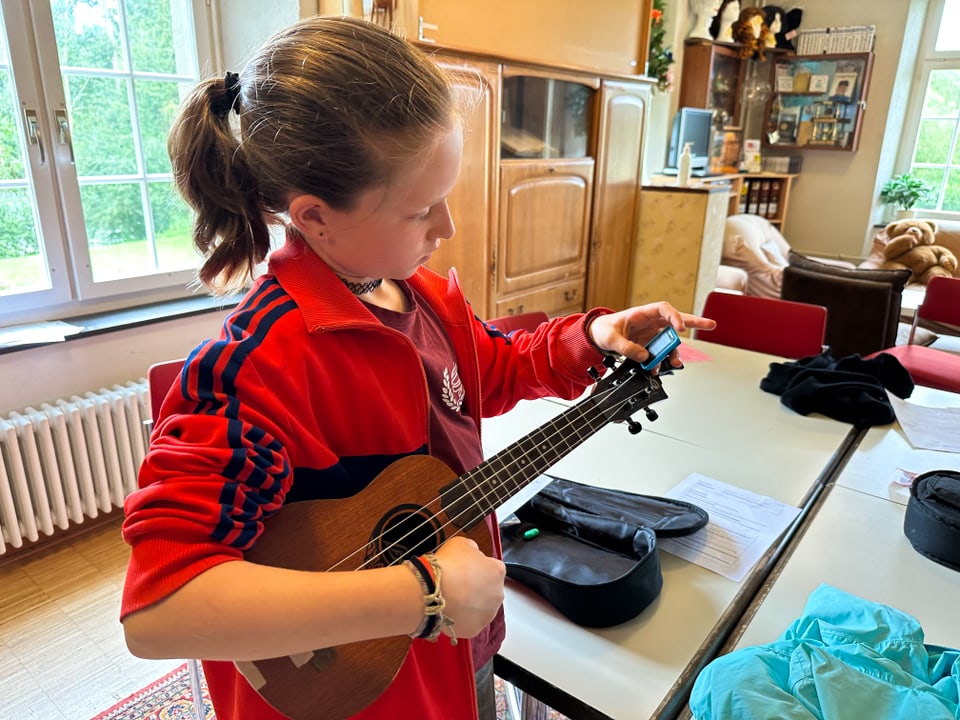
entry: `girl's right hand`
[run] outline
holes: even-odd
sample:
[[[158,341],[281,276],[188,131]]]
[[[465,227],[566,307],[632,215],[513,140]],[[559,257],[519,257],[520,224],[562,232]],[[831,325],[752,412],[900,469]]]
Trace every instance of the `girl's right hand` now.
[[[493,620],[503,601],[504,595],[505,564],[482,553],[475,542],[468,538],[458,536],[450,539],[437,550],[436,556],[441,568],[441,593],[446,603],[444,614],[455,622],[453,629],[457,637],[472,638]]]

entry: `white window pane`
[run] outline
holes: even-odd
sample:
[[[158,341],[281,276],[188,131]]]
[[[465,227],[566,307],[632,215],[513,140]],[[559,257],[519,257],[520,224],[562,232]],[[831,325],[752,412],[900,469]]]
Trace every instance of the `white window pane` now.
[[[943,12],[941,16],[935,50],[941,52],[960,51],[960,34],[958,30],[960,26],[960,0],[945,0]]]
[[[156,257],[157,267],[160,272],[170,272],[195,269],[199,263],[199,255],[192,242],[192,213],[177,193],[171,180],[167,182],[150,182],[148,188],[152,218],[156,240]]]
[[[69,68],[91,68],[122,71],[127,67],[125,50],[123,46],[122,21],[117,0],[54,0],[52,6],[56,40],[61,67],[65,70]]]
[[[39,238],[35,198],[29,174],[23,138],[21,108],[16,96],[3,25],[0,21],[0,296],[5,296],[51,289],[51,282],[49,268]]]
[[[169,191],[172,186],[171,168],[166,148],[167,135],[183,94],[197,82],[196,48],[193,39],[191,3],[180,0],[57,0],[53,7],[62,79],[73,139],[72,147],[75,171],[87,247],[74,249],[81,291],[85,298],[123,291],[117,282],[133,279],[150,284],[149,276],[196,269],[199,259],[192,249],[189,212],[179,196]]]
[[[73,149],[76,161],[76,173],[81,177],[129,174],[138,173],[138,162],[134,144],[130,101],[126,80],[114,78],[100,78],[65,72],[63,78],[73,137]]]

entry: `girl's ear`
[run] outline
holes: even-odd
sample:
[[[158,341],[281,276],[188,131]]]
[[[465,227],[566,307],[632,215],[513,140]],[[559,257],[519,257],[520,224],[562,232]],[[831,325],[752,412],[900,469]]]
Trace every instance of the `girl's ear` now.
[[[326,219],[329,209],[325,203],[314,195],[302,194],[296,196],[290,203],[288,211],[291,221],[301,232],[307,238],[314,238],[322,235],[326,228]]]

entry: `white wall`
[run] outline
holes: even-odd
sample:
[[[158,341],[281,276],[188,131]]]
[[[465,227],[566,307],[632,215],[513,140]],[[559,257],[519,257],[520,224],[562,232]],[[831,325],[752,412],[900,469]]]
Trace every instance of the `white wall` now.
[[[0,354],[0,377],[2,381],[0,396],[0,416],[42,403],[145,377],[147,368],[155,362],[183,357],[203,340],[218,336],[225,310],[202,314],[48,345]]]
[[[800,4],[804,10],[801,29],[834,26],[872,24],[877,26],[874,64],[859,148],[855,153],[820,150],[799,151],[803,158],[803,167],[791,193],[785,235],[796,250],[816,255],[858,259],[868,254],[873,223],[882,221],[882,208],[877,199],[880,187],[893,173],[911,83],[914,76],[917,46],[929,0],[872,0],[868,2],[838,2],[834,0],[806,0],[802,3],[780,3],[787,8]],[[645,159],[645,178],[662,168],[671,120],[677,106],[677,91],[665,96],[655,96],[652,103]],[[683,57],[683,41],[689,26],[687,0],[668,0],[666,11],[668,45],[672,45],[677,62],[673,69],[679,80]],[[762,127],[763,108],[756,107],[745,121],[747,129]],[[745,1],[743,7],[767,3]]]
[[[811,150],[804,151],[802,172],[792,191],[784,234],[796,249],[814,254],[858,258],[869,252],[870,225],[881,216],[877,199],[879,188],[890,175],[899,140],[909,86],[913,76],[917,42],[928,0],[872,0],[868,2],[837,2],[833,0],[805,0],[802,28],[870,24],[878,26],[873,69],[858,151],[854,153]]]

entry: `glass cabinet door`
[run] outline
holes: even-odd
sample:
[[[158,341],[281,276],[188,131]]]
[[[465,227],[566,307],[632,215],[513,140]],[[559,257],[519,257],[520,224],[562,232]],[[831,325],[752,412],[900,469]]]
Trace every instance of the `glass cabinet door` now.
[[[587,84],[555,78],[522,75],[503,78],[502,91],[501,158],[535,159],[586,158],[590,152],[588,140],[592,135],[595,88]]]

